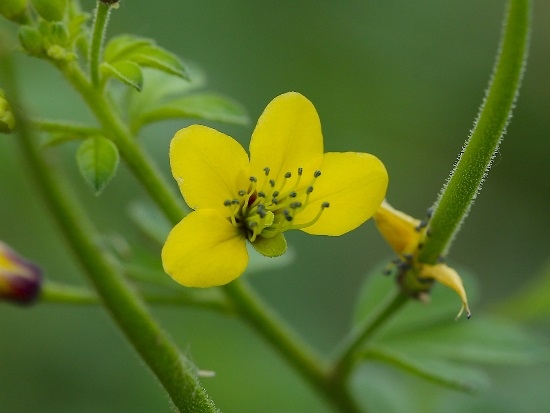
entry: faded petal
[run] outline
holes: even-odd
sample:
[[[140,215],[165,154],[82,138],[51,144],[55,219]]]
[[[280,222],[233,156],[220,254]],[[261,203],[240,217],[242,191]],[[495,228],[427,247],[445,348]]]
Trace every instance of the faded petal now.
[[[200,125],[192,125],[177,132],[171,142],[170,147],[170,162],[173,175],[187,204],[193,209],[204,208],[213,208],[225,211],[224,201],[233,199],[240,190],[248,188],[248,156],[240,144],[232,138],[211,128]]]
[[[348,232],[358,227],[373,215],[380,205],[385,196],[388,183],[388,176],[385,168],[381,161],[373,155],[362,153],[345,152],[347,153],[326,153],[321,167],[322,174],[316,181],[308,204],[304,210],[297,214],[295,221],[296,225],[304,224],[314,219],[319,212],[323,203],[327,202],[331,205],[323,211],[319,219],[312,225],[301,229],[307,233],[317,235],[326,235],[337,236]]]
[[[269,178],[279,182],[287,171],[295,175],[299,167],[303,168],[305,176],[311,176],[320,164],[323,153],[323,140],[319,118],[315,108],[311,102],[301,94],[294,92],[288,92],[273,99],[264,110],[258,121],[250,142],[250,172],[261,180],[263,168],[270,167],[270,173]]]
[[[455,270],[444,264],[439,264],[435,265],[422,265],[419,276],[423,278],[433,279],[454,290],[459,296],[462,302],[462,307],[455,319],[458,319],[466,309],[467,318],[470,318],[471,314],[467,300],[467,296],[461,278]]]
[[[395,209],[385,201],[384,201],[374,215],[374,221],[379,231],[386,241],[398,255],[402,255],[413,254],[417,248],[422,234],[417,228],[419,228],[421,221],[410,216],[400,211]]]
[[[171,276],[177,282],[188,287],[208,287],[224,285],[239,277],[244,271],[248,262],[248,256],[244,237],[223,215],[219,210],[203,209],[192,212],[173,228],[166,241],[162,251],[162,260],[165,272]]]

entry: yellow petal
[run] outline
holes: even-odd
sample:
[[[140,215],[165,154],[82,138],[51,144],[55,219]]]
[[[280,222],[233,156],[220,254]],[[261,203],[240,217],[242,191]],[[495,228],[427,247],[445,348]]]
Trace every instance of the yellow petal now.
[[[188,287],[206,287],[217,286],[226,284],[240,276],[246,268],[248,261],[245,239],[239,231],[217,210],[205,209],[192,212],[173,228],[168,237],[162,251],[162,260],[165,272],[171,276],[177,282]]]
[[[422,234],[418,229],[421,221],[393,208],[385,200],[374,215],[374,220],[378,229],[383,237],[397,254],[401,255],[412,254],[418,246]]]
[[[173,174],[187,203],[192,209],[203,208],[214,208],[226,211],[223,201],[234,199],[240,189],[248,189],[248,156],[240,144],[232,138],[213,129],[200,125],[192,125],[177,132],[171,142],[170,147],[170,162]]]
[[[322,160],[323,148],[323,141],[319,117],[312,103],[299,93],[290,92],[279,96],[272,100],[265,109],[258,121],[250,142],[250,172],[257,177],[261,186],[264,167],[270,167],[270,173],[269,178],[279,182],[287,171],[296,176],[299,167],[303,168],[304,176],[311,176]]]
[[[469,307],[468,308],[467,296],[461,279],[457,272],[453,269],[444,264],[439,264],[435,265],[423,265],[420,270],[419,277],[424,278],[433,279],[454,290],[459,296],[462,302],[462,306],[460,311],[456,317],[458,319],[462,314],[465,309],[466,311],[467,317],[470,318],[471,314]]]
[[[378,208],[385,197],[388,181],[388,177],[385,167],[379,159],[370,154],[346,152],[348,153],[326,153],[321,168],[322,175],[317,179],[308,206],[295,217],[295,224],[299,225],[314,219],[320,209],[323,202],[329,202],[330,206],[323,211],[321,216],[317,222],[303,229],[304,232],[316,235],[341,235],[356,228],[372,216]]]

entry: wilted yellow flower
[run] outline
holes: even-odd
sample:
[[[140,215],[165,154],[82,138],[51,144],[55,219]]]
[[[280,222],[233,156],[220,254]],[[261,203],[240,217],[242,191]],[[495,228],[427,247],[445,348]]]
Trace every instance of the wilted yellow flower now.
[[[471,313],[468,306],[467,297],[461,278],[455,270],[443,263],[432,265],[417,262],[416,257],[419,251],[423,239],[426,235],[427,229],[426,223],[393,208],[385,200],[373,216],[377,227],[384,238],[392,248],[399,256],[401,261],[406,267],[410,267],[420,280],[435,280],[452,289],[458,294],[462,302],[462,307],[456,318],[459,318],[465,310],[469,319]]]
[[[188,205],[194,210],[172,229],[162,251],[164,270],[178,282],[186,286],[207,287],[226,284],[243,274],[248,262],[246,239],[263,255],[274,257],[283,254],[286,249],[285,230],[298,229],[310,234],[338,236],[355,229],[373,215],[384,198],[388,180],[387,173],[382,163],[373,155],[353,152],[339,153],[323,153],[323,141],[320,123],[316,110],[310,101],[298,93],[287,93],[277,97],[268,105],[259,119],[250,143],[250,159],[240,144],[232,138],[206,126],[194,125],[177,132],[170,145],[170,161],[173,174]]]

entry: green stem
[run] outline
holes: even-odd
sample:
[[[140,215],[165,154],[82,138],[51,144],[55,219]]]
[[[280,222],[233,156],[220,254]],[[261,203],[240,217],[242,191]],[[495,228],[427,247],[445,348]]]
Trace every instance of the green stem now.
[[[418,262],[434,264],[441,255],[446,254],[454,237],[459,229],[483,183],[510,119],[525,67],[528,48],[531,17],[531,0],[511,0],[508,7],[508,13],[503,32],[500,49],[489,88],[474,127],[456,166],[441,193],[430,222],[430,233],[418,258]]]
[[[227,315],[234,314],[235,311],[231,304],[218,295],[210,294],[194,294],[183,291],[174,292],[156,293],[144,292],[140,294],[147,303],[156,305],[173,306],[186,306],[196,308],[201,308],[218,312]],[[72,305],[95,305],[102,304],[101,299],[93,292],[86,288],[46,281],[41,290],[40,301],[44,303],[69,304]]]
[[[98,88],[100,84],[100,77],[99,66],[103,45],[107,25],[111,8],[111,6],[100,1],[97,1],[96,9],[95,10],[92,37],[92,41],[90,51],[89,65],[91,82],[94,88]]]
[[[118,272],[112,263],[99,248],[99,237],[84,211],[62,184],[63,180],[57,176],[43,158],[32,137],[26,121],[19,112],[16,112],[20,147],[28,165],[29,170],[69,246],[73,251],[96,289],[98,294],[114,320],[169,394],[174,404],[180,413],[219,412],[196,377],[196,369],[191,362],[180,353],[176,346],[158,326],[137,294]],[[9,59],[5,58],[1,62],[6,69],[8,93],[16,109],[19,105],[14,71]]]
[[[171,189],[158,169],[144,150],[138,144],[127,128],[121,121],[112,105],[102,92],[95,89],[82,72],[76,63],[58,66],[72,85],[81,95],[95,115],[102,127],[103,133],[115,143],[127,165],[172,223],[177,223],[186,215],[182,202]]]
[[[101,129],[90,125],[73,122],[62,121],[43,119],[32,119],[31,124],[38,130],[50,133],[57,133],[70,134],[78,136],[93,136],[102,134]]]
[[[334,382],[338,382],[345,381],[349,375],[357,359],[357,355],[367,340],[373,336],[377,331],[409,301],[409,297],[400,291],[397,291],[393,296],[389,298],[383,306],[354,329],[349,336],[345,338],[336,354],[335,361],[331,369],[330,374]]]
[[[337,385],[329,380],[325,363],[316,353],[282,322],[276,314],[269,310],[243,280],[236,280],[224,287],[225,291],[235,304],[240,315],[287,359],[309,382],[315,388],[342,413],[358,413],[362,411],[345,387]]]

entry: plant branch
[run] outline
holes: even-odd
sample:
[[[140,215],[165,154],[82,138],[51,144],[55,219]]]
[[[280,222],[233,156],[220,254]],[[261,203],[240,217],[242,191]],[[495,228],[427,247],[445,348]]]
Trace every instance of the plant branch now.
[[[180,353],[176,346],[155,322],[142,301],[120,274],[112,263],[100,249],[99,237],[88,217],[66,188],[61,185],[63,181],[45,161],[36,144],[26,120],[16,109],[16,119],[21,150],[28,165],[28,169],[69,246],[75,254],[110,314],[132,345],[155,375],[166,390],[180,413],[219,412],[197,378],[196,369],[188,359]],[[19,107],[15,72],[8,57],[0,59],[7,79],[8,94],[15,109]]]

